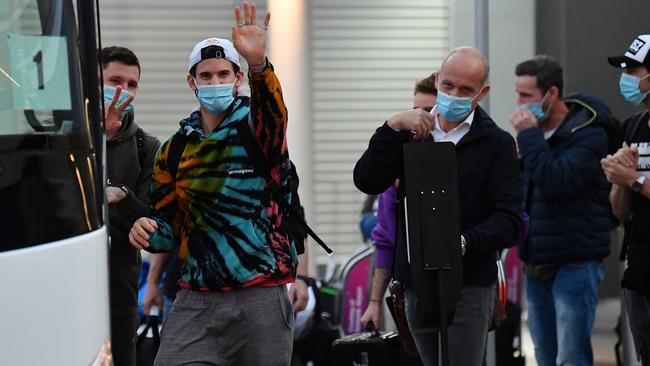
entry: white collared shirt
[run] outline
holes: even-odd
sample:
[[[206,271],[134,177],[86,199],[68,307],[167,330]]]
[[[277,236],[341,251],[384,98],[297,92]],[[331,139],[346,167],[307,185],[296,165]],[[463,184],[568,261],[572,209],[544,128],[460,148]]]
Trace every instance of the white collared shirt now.
[[[547,140],[552,137],[552,135],[556,132],[557,128],[554,129],[546,132],[544,132],[544,136],[545,140]]]
[[[435,122],[435,128],[431,132],[432,135],[435,142],[451,142],[455,145],[470,131],[471,125],[473,121],[474,110],[466,117],[464,121],[460,123],[453,129],[447,133],[443,131],[440,125],[438,117],[438,110],[436,104],[430,113],[433,117]]]

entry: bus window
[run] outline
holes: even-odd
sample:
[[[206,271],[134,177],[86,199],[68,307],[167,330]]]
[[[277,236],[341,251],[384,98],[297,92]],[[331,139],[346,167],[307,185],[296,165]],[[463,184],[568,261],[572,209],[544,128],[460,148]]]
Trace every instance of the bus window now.
[[[56,24],[42,24],[37,1],[36,0],[19,3],[6,3],[0,7],[10,7],[5,11],[0,11],[0,122],[0,134],[23,134],[43,132],[58,133],[70,133],[76,119],[64,112],[72,109],[72,99],[70,81],[70,67],[68,47],[68,38],[62,28],[56,29]]]

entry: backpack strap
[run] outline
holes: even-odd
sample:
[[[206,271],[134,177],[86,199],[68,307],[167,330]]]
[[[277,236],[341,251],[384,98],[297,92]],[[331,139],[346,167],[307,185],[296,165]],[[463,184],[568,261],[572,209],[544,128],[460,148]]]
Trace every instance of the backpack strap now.
[[[287,187],[291,194],[291,198],[289,202],[294,211],[298,213],[300,218],[305,219],[304,209],[301,204],[299,194],[298,195],[299,179],[296,169],[293,162],[289,161],[290,167],[289,181]],[[292,225],[284,225],[290,237],[294,240],[298,255],[303,254],[305,249],[304,245],[304,241],[308,236],[304,229],[299,225],[295,224],[294,220],[289,220],[287,223],[291,221]]]
[[[310,228],[306,222],[294,208],[289,203],[284,196],[283,191],[272,178],[271,173],[271,168],[268,160],[265,158],[261,149],[254,137],[246,119],[237,124],[237,131],[243,146],[251,160],[257,173],[265,179],[268,186],[274,199],[280,206],[287,215],[287,219],[292,220],[302,227],[304,231],[308,233],[330,256],[333,252],[314,231]]]
[[[184,150],[187,144],[188,140],[188,136],[184,134],[177,133],[173,135],[171,140],[167,158],[168,170],[175,183],[179,164]]]

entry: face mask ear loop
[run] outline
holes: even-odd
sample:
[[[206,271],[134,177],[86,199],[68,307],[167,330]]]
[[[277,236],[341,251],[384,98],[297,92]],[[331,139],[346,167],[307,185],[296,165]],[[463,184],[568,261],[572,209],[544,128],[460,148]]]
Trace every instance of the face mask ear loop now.
[[[640,88],[640,82],[645,79],[649,77],[650,77],[650,72],[644,76],[640,78],[639,77],[639,82],[637,88],[640,90],[638,91],[646,95],[650,94],[650,90],[649,90],[646,92],[642,92]]]
[[[540,102],[540,107],[542,108],[542,112],[544,113],[544,116],[548,116],[549,113],[552,106],[553,105],[549,105],[548,109],[545,111],[544,112],[543,106],[543,104],[549,95],[550,89],[548,89],[543,98]]]
[[[479,90],[471,99],[472,101],[480,95],[482,91],[485,86],[485,84],[483,84]]]
[[[485,86],[485,84],[483,84],[477,93],[471,97],[470,98],[470,105],[473,101],[474,103],[475,98],[476,98],[480,95],[482,91]],[[474,108],[470,109],[473,110],[473,109]]]
[[[232,83],[232,93],[234,98],[237,98],[238,94],[238,91],[239,87],[237,85],[237,76],[235,73],[235,78]]]
[[[198,84],[195,78],[196,77],[192,77],[193,80],[195,84],[195,87],[194,92],[197,99],[198,101],[198,88],[199,90]]]

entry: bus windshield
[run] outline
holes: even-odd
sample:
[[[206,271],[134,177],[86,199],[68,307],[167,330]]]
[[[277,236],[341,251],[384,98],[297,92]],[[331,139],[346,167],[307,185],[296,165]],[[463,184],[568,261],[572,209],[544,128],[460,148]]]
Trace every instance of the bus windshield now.
[[[96,198],[101,195],[97,188],[97,165],[86,101],[84,96],[77,28],[72,0],[2,0],[0,4],[0,230],[3,234],[0,251],[22,248],[68,238],[95,230],[102,225],[101,209]]]

